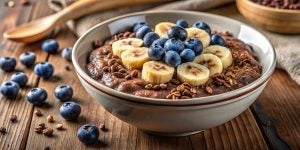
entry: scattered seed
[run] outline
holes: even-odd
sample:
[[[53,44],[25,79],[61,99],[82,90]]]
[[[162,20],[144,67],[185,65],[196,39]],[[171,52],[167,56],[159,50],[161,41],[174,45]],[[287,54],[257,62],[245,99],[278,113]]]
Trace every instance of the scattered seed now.
[[[166,89],[167,88],[167,84],[161,84],[159,85],[161,89]]]
[[[48,115],[50,116],[47,116],[47,121],[51,123],[52,122],[54,122],[54,119],[52,115]]]
[[[102,68],[102,72],[109,72],[110,68],[107,66],[106,66]]]
[[[118,78],[124,78],[125,76],[125,75],[119,72],[114,72],[113,75]]]
[[[105,124],[101,123],[99,126],[99,130],[100,128],[103,132],[105,129]]]
[[[11,115],[10,117],[10,121],[14,123],[17,122],[17,116],[15,115]]]
[[[153,88],[155,90],[160,90],[161,89],[160,85],[154,85]]]
[[[6,129],[7,128],[1,127],[0,128],[0,133],[5,134],[7,132]]]
[[[122,73],[126,73],[127,71],[126,70],[122,68],[121,70],[120,68],[118,72]],[[131,74],[130,76],[132,76]]]
[[[41,134],[43,132],[43,128],[42,130],[39,126],[38,128],[36,128],[33,130],[37,133]]]
[[[41,128],[43,131],[46,127],[44,123],[40,123],[38,124],[39,128]]]
[[[138,76],[138,71],[136,70],[134,70],[130,73],[133,78]]]
[[[207,93],[212,94],[213,92],[212,88],[210,86],[206,86],[206,89]]]
[[[153,85],[151,84],[147,84],[146,86],[145,84],[145,89],[152,90],[153,89]]]
[[[39,117],[43,115],[42,114],[40,110],[36,110],[34,113],[35,115]]]
[[[197,92],[197,90],[195,88],[191,88],[190,91],[191,93],[196,94]]]
[[[54,129],[49,128],[45,128],[47,129],[43,130],[43,134],[47,136],[52,136],[54,131],[52,130]]]
[[[133,77],[129,74],[125,76],[125,79],[129,80],[130,79]]]
[[[62,130],[63,128],[63,124],[56,124],[55,128],[58,130]]]

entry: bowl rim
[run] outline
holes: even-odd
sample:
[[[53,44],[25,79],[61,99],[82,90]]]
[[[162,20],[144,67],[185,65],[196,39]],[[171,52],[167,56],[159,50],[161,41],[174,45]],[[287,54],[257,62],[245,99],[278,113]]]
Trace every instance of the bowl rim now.
[[[300,10],[283,9],[279,8],[275,8],[262,5],[256,3],[250,0],[236,0],[244,3],[247,3],[245,4],[249,5],[253,7],[258,7],[256,8],[262,9],[266,11],[270,11],[278,13],[282,13],[293,14],[300,14]]]
[[[83,81],[87,83],[94,88],[103,93],[113,97],[128,101],[149,104],[169,106],[175,106],[198,105],[206,105],[232,100],[252,92],[261,86],[266,82],[267,82],[274,70],[276,65],[276,54],[273,46],[267,38],[263,34],[251,27],[239,21],[226,17],[212,14],[208,13],[189,11],[177,10],[154,10],[156,11],[150,10],[152,11],[146,11],[138,12],[127,14],[109,19],[94,26],[84,33],[76,42],[73,48],[72,55],[72,62],[74,66],[76,72],[79,78],[83,79]],[[76,58],[76,53],[75,53],[78,48],[78,46],[85,38],[87,36],[96,29],[100,27],[105,24],[124,18],[142,15],[161,14],[161,13],[170,14],[177,13],[189,15],[203,15],[212,17],[217,18],[230,20],[230,21],[247,27],[255,31],[263,37],[267,41],[268,47],[270,47],[274,57],[272,61],[270,67],[269,65],[267,69],[262,75],[262,76],[251,83],[241,88],[228,92],[215,95],[195,98],[185,99],[183,100],[179,99],[173,100],[153,98],[137,96],[128,93],[120,92],[116,90],[106,86],[98,82],[92,78],[86,73],[85,68],[81,68],[77,59]]]

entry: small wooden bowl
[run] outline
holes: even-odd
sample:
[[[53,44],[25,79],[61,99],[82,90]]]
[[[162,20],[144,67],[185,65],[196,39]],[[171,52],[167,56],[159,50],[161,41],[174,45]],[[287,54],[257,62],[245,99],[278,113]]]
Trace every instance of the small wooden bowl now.
[[[265,29],[273,32],[289,34],[299,34],[300,32],[300,10],[279,9],[261,5],[249,0],[236,0],[238,10],[245,18],[254,24],[255,24]]]

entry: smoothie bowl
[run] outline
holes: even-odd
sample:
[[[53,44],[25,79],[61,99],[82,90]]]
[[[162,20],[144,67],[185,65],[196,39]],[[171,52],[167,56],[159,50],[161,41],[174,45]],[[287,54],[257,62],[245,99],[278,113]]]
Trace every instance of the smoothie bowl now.
[[[236,117],[250,106],[260,94],[266,85],[275,67],[275,52],[269,41],[260,33],[254,29],[235,20],[211,14],[185,11],[154,11],[130,14],[111,19],[96,25],[79,38],[74,47],[72,57],[73,63],[77,74],[86,91],[104,107],[110,113],[123,121],[149,132],[164,135],[186,135],[198,132],[202,130],[220,125]]]

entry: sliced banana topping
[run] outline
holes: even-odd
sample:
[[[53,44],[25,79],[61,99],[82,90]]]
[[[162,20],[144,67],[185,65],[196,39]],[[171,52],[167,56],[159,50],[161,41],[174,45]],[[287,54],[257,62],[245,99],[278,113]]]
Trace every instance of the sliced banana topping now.
[[[143,45],[143,40],[136,38],[127,38],[125,39],[124,39],[113,42],[112,47],[113,54],[116,55],[121,56],[122,53],[127,50],[132,49],[135,47],[139,47]]]
[[[155,27],[155,32],[162,38],[168,38],[168,35],[167,34],[169,29],[173,26],[175,26],[175,24],[170,22],[162,22],[158,23]]]
[[[192,27],[191,28],[187,28],[186,30],[188,34],[188,38],[187,39],[193,38],[194,37],[198,38],[202,43],[204,48],[208,46],[209,46],[210,42],[210,35],[204,30],[198,28]]]
[[[121,58],[122,62],[127,68],[132,69],[140,69],[142,68],[144,63],[150,60],[150,58],[148,56],[148,48],[146,47],[136,47],[125,51],[121,54]]]
[[[218,56],[221,60],[224,68],[226,68],[232,64],[233,60],[231,52],[228,48],[218,45],[212,45],[210,46],[209,46],[204,49],[204,53],[210,53],[215,55]]]
[[[213,74],[221,73],[223,69],[223,67],[221,59],[215,55],[211,54],[202,54],[198,56],[194,59],[193,63],[194,62],[205,66],[209,69],[210,73],[210,76],[215,75]]]
[[[147,82],[156,84],[165,83],[171,80],[173,76],[174,72],[174,67],[172,67],[168,65],[158,61],[150,61],[145,63],[144,63],[142,71],[142,79],[146,81]]]
[[[194,86],[197,86],[205,83],[208,81],[210,72],[208,68],[202,65],[192,62],[186,62],[188,63],[184,63],[178,66],[177,71],[177,76],[182,82],[186,82]]]

